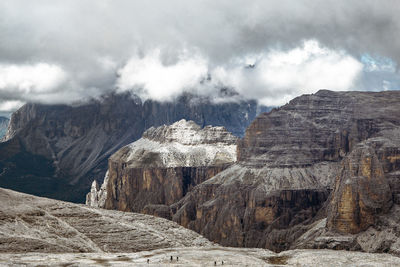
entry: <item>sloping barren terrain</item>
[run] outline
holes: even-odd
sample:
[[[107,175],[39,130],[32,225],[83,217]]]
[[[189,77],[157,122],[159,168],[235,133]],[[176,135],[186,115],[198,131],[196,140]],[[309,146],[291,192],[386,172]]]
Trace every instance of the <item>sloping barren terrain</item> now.
[[[136,252],[146,250],[186,246],[209,246],[213,244],[193,231],[184,228],[173,222],[164,219],[146,215],[91,208],[81,205],[32,196],[0,188],[0,252],[22,253],[29,252],[63,253],[84,252]]]

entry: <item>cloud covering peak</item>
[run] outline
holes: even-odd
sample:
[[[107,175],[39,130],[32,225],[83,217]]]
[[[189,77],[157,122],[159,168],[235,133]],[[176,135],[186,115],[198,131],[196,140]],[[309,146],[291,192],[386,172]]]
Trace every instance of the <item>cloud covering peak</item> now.
[[[179,56],[175,63],[168,63],[162,62],[160,49],[156,49],[143,57],[133,56],[118,72],[119,77],[116,82],[118,91],[132,91],[139,95],[142,99],[153,99],[161,101],[166,100],[170,100],[185,91],[194,90],[201,86],[200,81],[207,76],[207,61],[196,55],[190,55],[186,52]]]
[[[53,103],[67,103],[101,95],[115,90],[122,91],[130,90],[145,98],[169,100],[183,91],[194,91],[205,94],[216,94],[221,87],[231,87],[245,97],[260,99],[265,104],[278,105],[297,95],[323,88],[335,90],[373,90],[396,89],[399,81],[397,66],[399,61],[400,31],[400,6],[396,0],[380,1],[331,0],[321,1],[302,0],[298,1],[243,0],[199,1],[159,0],[139,1],[117,0],[39,0],[35,1],[5,0],[0,2],[0,109],[17,106],[9,104],[30,101]]]

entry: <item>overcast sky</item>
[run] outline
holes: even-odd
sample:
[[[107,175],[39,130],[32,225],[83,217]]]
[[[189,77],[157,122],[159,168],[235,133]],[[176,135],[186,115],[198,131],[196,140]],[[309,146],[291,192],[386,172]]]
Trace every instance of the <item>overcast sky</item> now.
[[[254,98],[267,105],[282,105],[292,98],[304,93],[313,93],[319,89],[342,90],[365,90],[376,91],[399,89],[400,80],[397,66],[400,61],[400,2],[395,0],[383,1],[361,0],[357,1],[319,0],[277,1],[259,0],[203,0],[195,1],[75,0],[61,1],[53,0],[1,0],[0,5],[0,112],[11,112],[27,101],[50,103],[69,103],[115,91],[132,91],[144,99],[170,100],[184,91],[193,92],[217,97],[221,87],[232,88],[244,98]]]

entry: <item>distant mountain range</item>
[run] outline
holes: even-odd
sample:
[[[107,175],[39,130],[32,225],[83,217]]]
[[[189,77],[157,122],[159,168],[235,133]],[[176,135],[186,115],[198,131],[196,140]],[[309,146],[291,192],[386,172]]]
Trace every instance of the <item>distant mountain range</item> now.
[[[144,131],[152,126],[166,125],[182,119],[193,120],[202,127],[206,125],[225,126],[229,131],[238,136],[242,136],[246,128],[259,112],[267,108],[258,106],[256,101],[245,101],[217,103],[206,97],[200,97],[188,94],[182,95],[172,102],[141,101],[138,97],[130,94],[111,94],[98,99],[76,106],[60,105],[27,104],[12,114],[9,131],[6,136],[7,141],[0,144],[0,186],[31,194],[76,202],[84,202],[86,194],[94,178],[101,183],[107,168],[107,158],[121,147],[139,139]]]

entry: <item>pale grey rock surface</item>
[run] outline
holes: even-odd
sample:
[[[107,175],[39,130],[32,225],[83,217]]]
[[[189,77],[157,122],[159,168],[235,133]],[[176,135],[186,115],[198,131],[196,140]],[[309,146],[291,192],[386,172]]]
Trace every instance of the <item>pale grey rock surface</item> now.
[[[91,208],[86,206],[37,197],[0,188],[0,253],[19,253],[32,252],[55,253],[92,252],[102,253],[107,252],[129,252],[186,246],[209,246],[213,244],[201,236],[168,220],[147,215]]]

